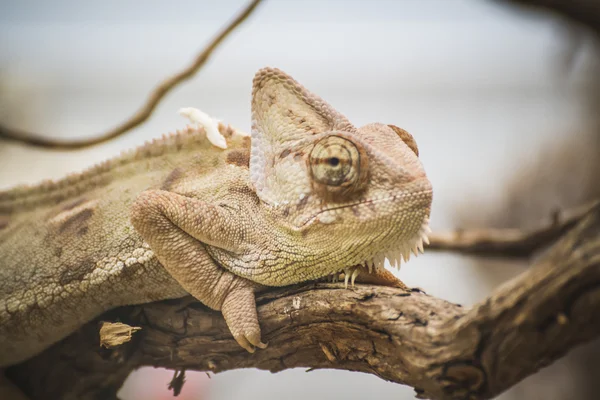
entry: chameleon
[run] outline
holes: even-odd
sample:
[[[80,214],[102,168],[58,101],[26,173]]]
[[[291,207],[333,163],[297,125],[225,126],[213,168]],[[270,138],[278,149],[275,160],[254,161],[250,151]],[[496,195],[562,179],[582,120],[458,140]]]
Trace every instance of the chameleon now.
[[[416,141],[408,132],[393,125],[374,123],[358,128],[334,108],[277,68],[264,68],[255,73],[251,102],[251,135],[217,121],[192,107],[180,111],[193,121],[186,128],[154,140],[86,170],[55,181],[46,181],[34,186],[18,186],[0,193],[0,367],[10,366],[30,358],[111,308],[191,295],[209,308],[220,310],[235,341],[250,353],[264,347],[255,302],[255,293],[266,288],[322,279],[343,279],[346,287],[354,280],[406,288],[404,284],[383,266],[386,260],[395,266],[422,250],[427,237],[433,190],[418,156]]]

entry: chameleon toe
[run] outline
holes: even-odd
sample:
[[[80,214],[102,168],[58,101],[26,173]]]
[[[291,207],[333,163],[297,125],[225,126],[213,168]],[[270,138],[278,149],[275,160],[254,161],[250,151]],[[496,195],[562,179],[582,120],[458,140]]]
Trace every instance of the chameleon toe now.
[[[244,335],[234,335],[234,338],[239,345],[243,348],[250,353],[254,353],[255,349],[252,345],[247,339]]]

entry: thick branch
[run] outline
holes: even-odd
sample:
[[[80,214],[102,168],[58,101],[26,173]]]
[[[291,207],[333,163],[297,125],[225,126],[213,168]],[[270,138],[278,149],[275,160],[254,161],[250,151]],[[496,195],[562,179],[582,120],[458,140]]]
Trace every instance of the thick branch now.
[[[59,140],[48,135],[36,133],[8,127],[0,124],[0,139],[22,142],[28,145],[42,147],[65,150],[75,150],[109,141],[123,134],[140,125],[148,119],[163,98],[174,88],[181,83],[191,78],[206,62],[221,42],[243,22],[247,19],[262,0],[252,0],[241,13],[226,26],[196,57],[190,65],[159,83],[150,94],[145,103],[128,119],[116,127],[91,138],[68,140]]]
[[[333,368],[372,373],[384,379],[413,386],[421,398],[445,399],[484,398],[493,397],[563,355],[573,347],[600,335],[600,205],[596,207],[567,234],[536,264],[514,280],[501,287],[486,300],[469,310],[422,293],[407,293],[398,289],[361,285],[350,291],[334,284],[311,284],[268,291],[258,298],[259,314],[265,338],[270,344],[267,349],[249,355],[232,340],[221,316],[189,298],[118,309],[103,316],[103,320],[119,320],[142,328],[130,342],[110,351],[99,347],[98,322],[88,324],[78,332],[34,359],[8,370],[8,376],[34,398],[88,399],[113,397],[129,372],[143,364],[179,369],[192,369],[218,372],[238,368],[254,367],[275,372],[294,367]]]
[[[427,249],[448,251],[487,256],[506,257],[528,257],[551,244],[571,229],[587,215],[589,211],[598,205],[600,201],[595,201],[589,204],[560,213],[556,213],[550,222],[535,229],[528,231],[517,229],[480,229],[458,230],[451,232],[435,232],[429,235],[430,244]]]

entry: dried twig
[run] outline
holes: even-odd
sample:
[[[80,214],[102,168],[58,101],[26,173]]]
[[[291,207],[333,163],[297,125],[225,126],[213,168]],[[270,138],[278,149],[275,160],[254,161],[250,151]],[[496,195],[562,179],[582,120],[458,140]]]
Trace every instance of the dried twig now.
[[[550,223],[530,231],[525,231],[518,229],[486,229],[458,230],[446,233],[432,233],[429,237],[430,243],[427,249],[449,251],[479,255],[511,258],[518,257],[529,257],[536,252],[549,245],[556,240],[581,220],[589,210],[598,205],[600,200],[593,203],[560,213],[554,214]]]
[[[362,285],[348,291],[341,285],[319,283],[268,290],[257,298],[259,316],[268,348],[250,355],[239,347],[231,337],[221,315],[185,298],[114,310],[102,316],[103,320],[120,320],[143,329],[128,342],[110,351],[99,347],[97,323],[91,322],[65,340],[31,360],[7,370],[7,376],[33,399],[77,399],[116,398],[116,392],[131,371],[143,365],[161,366],[177,370],[221,371],[254,367],[274,372],[296,367],[345,369],[375,374],[383,379],[412,386],[420,398],[445,399],[489,399],[557,359],[576,346],[600,336],[600,205],[586,215],[531,267],[518,277],[499,288],[482,302],[469,309],[422,293],[406,292],[400,289]]]
[[[147,120],[164,96],[176,86],[182,82],[192,77],[205,63],[220,43],[248,17],[262,0],[253,0],[242,12],[223,29],[195,59],[192,63],[181,71],[169,77],[160,83],[150,94],[145,104],[130,118],[118,126],[106,132],[92,138],[69,140],[59,140],[46,135],[10,128],[0,124],[0,139],[16,141],[34,146],[65,150],[73,150],[91,146],[111,140],[138,126]]]

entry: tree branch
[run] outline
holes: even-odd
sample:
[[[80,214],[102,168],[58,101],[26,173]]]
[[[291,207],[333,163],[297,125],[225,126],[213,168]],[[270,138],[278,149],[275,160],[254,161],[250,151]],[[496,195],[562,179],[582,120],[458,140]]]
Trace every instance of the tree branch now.
[[[137,112],[118,126],[92,138],[59,140],[48,135],[29,132],[23,130],[10,128],[0,124],[0,139],[21,142],[33,146],[64,150],[75,150],[109,141],[140,125],[148,119],[159,103],[171,90],[184,81],[191,78],[206,62],[215,50],[227,36],[246,20],[262,0],[252,0],[241,13],[224,28],[197,56],[191,64],[182,70],[160,82],[150,94],[147,100]]]
[[[573,22],[579,23],[591,29],[596,35],[600,34],[600,8],[597,1],[583,0],[502,0],[512,3],[533,8],[544,9],[557,14]]]
[[[491,398],[565,354],[569,350],[600,335],[600,205],[597,205],[541,259],[523,274],[499,288],[488,299],[468,310],[460,306],[425,294],[384,287],[361,285],[348,291],[335,284],[309,284],[267,291],[258,297],[259,316],[268,348],[249,355],[233,341],[221,316],[189,298],[117,309],[103,316],[102,320],[119,321],[143,328],[129,342],[110,351],[99,346],[98,321],[88,324],[76,333],[35,358],[8,370],[7,375],[34,399],[56,398],[71,399],[113,398],[124,380],[133,369],[146,365],[218,372],[232,369],[254,367],[275,372],[295,367],[346,369],[374,374],[384,379],[414,387],[419,397],[437,399],[480,399]]]
[[[427,248],[433,250],[451,251],[469,254],[510,258],[519,257],[530,257],[535,253],[551,244],[572,228],[595,207],[599,205],[600,201],[597,200],[589,204],[553,215],[550,222],[533,230],[525,231],[518,229],[480,229],[458,230],[451,232],[433,233],[429,235],[430,243]]]

